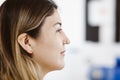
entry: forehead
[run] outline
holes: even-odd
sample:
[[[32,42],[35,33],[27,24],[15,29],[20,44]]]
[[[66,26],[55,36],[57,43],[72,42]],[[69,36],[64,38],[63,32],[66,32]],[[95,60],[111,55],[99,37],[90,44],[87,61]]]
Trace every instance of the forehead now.
[[[46,17],[45,21],[45,25],[47,23],[53,24],[57,22],[61,22],[60,16],[57,10],[55,9],[54,8],[54,13],[50,16]]]

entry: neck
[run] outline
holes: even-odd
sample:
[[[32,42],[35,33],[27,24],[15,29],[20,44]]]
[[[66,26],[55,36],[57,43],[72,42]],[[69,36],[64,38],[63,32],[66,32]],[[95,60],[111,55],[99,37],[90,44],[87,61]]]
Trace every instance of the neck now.
[[[41,79],[42,80],[43,80],[44,76],[50,71],[43,69],[42,68]]]

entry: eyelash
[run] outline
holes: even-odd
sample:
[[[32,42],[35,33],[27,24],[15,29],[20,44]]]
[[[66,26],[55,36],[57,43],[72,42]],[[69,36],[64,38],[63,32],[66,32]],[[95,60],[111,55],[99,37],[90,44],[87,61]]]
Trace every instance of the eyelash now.
[[[62,30],[62,29],[58,29],[57,32],[63,31]]]

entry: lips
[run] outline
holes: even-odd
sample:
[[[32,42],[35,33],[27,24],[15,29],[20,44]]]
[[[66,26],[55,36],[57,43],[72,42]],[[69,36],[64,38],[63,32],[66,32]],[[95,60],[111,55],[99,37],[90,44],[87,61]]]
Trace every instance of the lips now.
[[[65,50],[61,52],[61,55],[65,56],[65,52],[67,52]]]

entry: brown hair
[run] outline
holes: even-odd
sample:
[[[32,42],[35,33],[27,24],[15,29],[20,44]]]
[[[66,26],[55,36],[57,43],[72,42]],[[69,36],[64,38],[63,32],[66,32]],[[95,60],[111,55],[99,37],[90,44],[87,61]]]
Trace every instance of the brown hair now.
[[[40,80],[40,69],[36,62],[32,60],[31,55],[26,52],[22,49],[17,41],[17,38],[20,34],[25,33],[26,33],[32,37],[35,38],[37,37],[42,25],[43,24],[46,17],[52,15],[54,11],[54,8],[57,9],[57,7],[55,3],[51,0],[6,0],[2,5],[0,8],[0,51],[0,80],[36,80]]]

